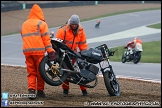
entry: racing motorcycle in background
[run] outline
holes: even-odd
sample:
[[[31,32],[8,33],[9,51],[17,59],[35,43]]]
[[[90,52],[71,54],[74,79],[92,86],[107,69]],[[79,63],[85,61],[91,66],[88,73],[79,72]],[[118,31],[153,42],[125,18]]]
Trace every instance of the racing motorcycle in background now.
[[[110,96],[120,96],[120,87],[115,74],[109,60],[109,56],[113,56],[116,51],[110,51],[107,46],[106,44],[101,45],[95,48],[90,48],[86,50],[84,50],[78,53],[70,49],[67,45],[63,43],[63,40],[56,38],[52,38],[51,41],[53,49],[57,52],[56,60],[54,61],[49,61],[49,59],[48,55],[45,55],[41,62],[39,67],[41,76],[46,83],[52,86],[58,86],[64,83],[65,79],[66,80],[71,83],[79,85],[85,86],[88,88],[93,88],[97,85],[98,81],[98,76],[99,72],[102,72],[103,77],[106,88]],[[101,65],[101,62],[106,62],[106,66]],[[99,67],[98,67],[94,64],[99,64]],[[74,64],[71,60],[75,60]]]
[[[137,64],[140,60],[141,58],[141,54],[142,50],[140,49],[133,49],[129,47],[123,47],[127,50],[125,50],[123,55],[122,56],[122,63],[133,61],[134,64]]]
[[[51,39],[54,38],[54,31],[51,31],[50,33],[50,37]]]
[[[97,23],[95,24],[95,28],[99,28],[100,22],[100,20],[97,20]]]

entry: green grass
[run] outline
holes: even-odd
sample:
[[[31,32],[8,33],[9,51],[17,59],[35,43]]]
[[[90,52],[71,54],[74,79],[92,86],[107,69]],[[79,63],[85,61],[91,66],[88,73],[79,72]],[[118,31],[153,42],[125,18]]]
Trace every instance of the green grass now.
[[[142,54],[140,62],[143,63],[161,63],[161,39],[160,41],[156,41],[143,43],[143,52],[140,54]],[[110,60],[113,61],[121,62],[121,59],[124,52],[125,51],[124,46],[119,46],[121,47],[116,47],[109,49],[112,50],[118,49],[118,51],[113,55],[115,56],[110,56]]]
[[[157,23],[159,24],[155,24],[147,26],[148,27],[152,28],[161,29],[161,23]]]

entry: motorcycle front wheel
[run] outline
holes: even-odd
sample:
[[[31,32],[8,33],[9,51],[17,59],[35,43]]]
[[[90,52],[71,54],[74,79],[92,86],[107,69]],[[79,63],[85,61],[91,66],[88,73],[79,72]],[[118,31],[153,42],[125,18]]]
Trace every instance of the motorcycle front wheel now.
[[[95,28],[98,28],[99,26],[99,24],[95,24]]]
[[[55,62],[53,60],[51,63],[51,61],[50,62],[48,56],[44,56],[44,57],[40,63],[39,67],[41,76],[46,83],[52,86],[58,86],[62,84],[65,79],[66,79],[68,74],[67,72],[59,71],[52,71],[51,67],[54,66],[52,67],[57,67],[58,65],[59,63],[60,65],[59,61],[55,61],[57,62],[53,63],[52,62]],[[63,62],[63,66],[60,67],[64,68],[66,67],[64,63]]]
[[[122,63],[125,63],[126,62],[126,58],[125,54],[123,54],[122,59]]]
[[[115,73],[108,71],[110,70],[106,70],[103,74],[104,80],[105,85],[107,90],[111,97],[112,96],[120,96],[120,87],[115,75],[113,74]]]

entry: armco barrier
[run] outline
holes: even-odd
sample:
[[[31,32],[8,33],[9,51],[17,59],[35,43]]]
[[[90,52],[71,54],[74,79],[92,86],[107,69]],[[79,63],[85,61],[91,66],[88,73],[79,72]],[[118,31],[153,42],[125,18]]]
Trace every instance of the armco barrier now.
[[[34,2],[36,3],[39,5],[40,5],[41,8],[54,8],[63,7],[78,6],[92,5],[96,5],[96,2],[97,1],[77,1],[57,2],[47,3],[49,2],[45,3],[39,3],[39,2],[37,3],[37,1]],[[24,3],[20,2],[22,3],[15,1],[1,1],[1,12],[14,11],[16,10],[29,9],[33,6],[34,3],[30,3],[30,4],[28,3],[24,4],[25,2]],[[138,3],[138,4],[141,3],[160,3],[161,5],[161,1],[98,1],[97,3],[100,4],[123,4]]]

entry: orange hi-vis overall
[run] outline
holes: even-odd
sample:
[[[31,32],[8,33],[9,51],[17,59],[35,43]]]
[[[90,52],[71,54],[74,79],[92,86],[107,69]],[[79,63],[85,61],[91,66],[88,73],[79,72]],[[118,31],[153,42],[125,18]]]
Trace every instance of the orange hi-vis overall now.
[[[77,33],[78,34],[74,34],[72,30],[72,28],[71,30],[68,24],[66,24],[66,25],[59,29],[56,35],[56,39],[57,38],[64,40],[65,44],[70,48],[73,50],[78,52],[80,49],[80,51],[84,50],[88,48],[88,45],[86,41],[86,35],[83,29],[79,24],[79,27]],[[65,89],[69,89],[69,83],[68,81],[64,81],[63,85],[62,83],[62,88]],[[81,91],[82,90],[86,90],[86,87],[84,86],[80,86]],[[74,60],[73,63],[75,62]]]
[[[22,38],[23,44],[23,52],[25,56],[26,59],[26,63],[28,75],[27,77],[28,79],[28,89],[33,88],[31,89],[38,90],[44,90],[44,81],[41,76],[39,70],[39,65],[42,59],[43,58],[46,51],[49,52],[53,51],[54,50],[52,47],[49,33],[47,24],[46,24],[44,19],[44,15],[40,7],[36,4],[34,4],[30,12],[27,20],[23,23],[22,28],[20,32]]]

